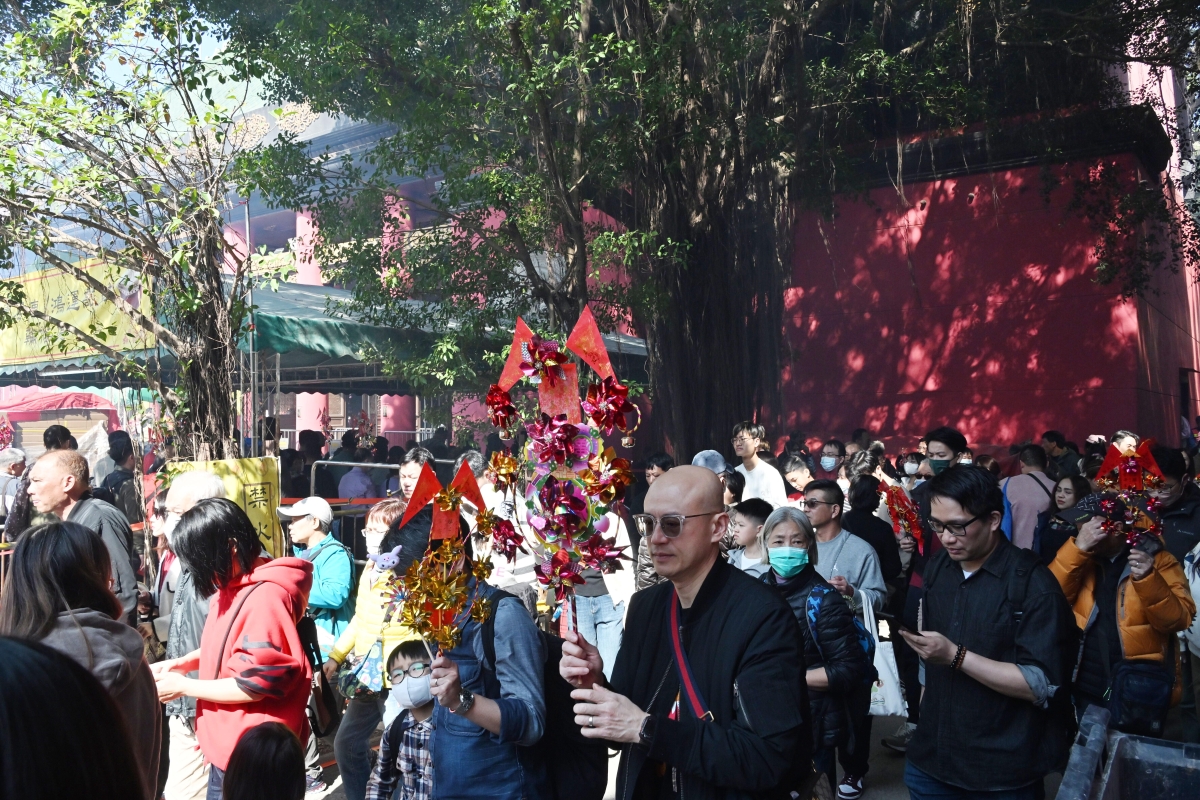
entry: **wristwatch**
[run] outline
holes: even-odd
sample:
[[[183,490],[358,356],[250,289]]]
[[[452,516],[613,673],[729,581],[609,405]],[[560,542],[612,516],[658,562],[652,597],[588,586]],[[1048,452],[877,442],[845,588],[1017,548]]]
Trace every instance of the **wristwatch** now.
[[[644,719],[639,730],[639,743],[644,747],[650,747],[654,739],[656,731],[656,717],[652,714],[648,714]]]
[[[456,714],[465,716],[471,709],[475,702],[475,695],[469,690],[465,688],[460,688],[459,697],[459,707],[452,712]]]

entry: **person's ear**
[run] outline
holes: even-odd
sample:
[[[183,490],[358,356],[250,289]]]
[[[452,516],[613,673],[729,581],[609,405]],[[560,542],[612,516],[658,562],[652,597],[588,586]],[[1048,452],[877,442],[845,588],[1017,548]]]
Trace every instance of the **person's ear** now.
[[[989,531],[993,532],[999,530],[1001,526],[1003,514],[998,511],[993,511],[989,516]]]
[[[720,542],[724,537],[729,528],[730,519],[728,514],[723,512],[715,517],[713,524],[713,530],[711,540],[713,542]]]

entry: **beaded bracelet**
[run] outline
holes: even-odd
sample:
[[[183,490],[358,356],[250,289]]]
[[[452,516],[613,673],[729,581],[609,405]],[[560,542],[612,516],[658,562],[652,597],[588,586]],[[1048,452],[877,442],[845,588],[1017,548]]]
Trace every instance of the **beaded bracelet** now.
[[[954,670],[960,669],[967,653],[967,648],[963,645],[960,644],[951,665]]]

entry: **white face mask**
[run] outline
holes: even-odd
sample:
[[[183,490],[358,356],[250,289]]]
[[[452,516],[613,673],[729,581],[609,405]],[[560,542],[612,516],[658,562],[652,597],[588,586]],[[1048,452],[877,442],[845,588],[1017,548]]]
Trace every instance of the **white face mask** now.
[[[904,464],[904,470],[906,474],[911,476],[916,474],[919,468],[919,464],[910,461]]]
[[[167,541],[168,546],[173,547],[173,536],[176,528],[182,516],[174,513],[168,513],[163,524],[163,534]]]
[[[405,709],[413,709],[423,707],[432,700],[431,687],[431,673],[427,672],[417,679],[407,675],[403,681],[392,686],[391,693],[401,707]]]
[[[387,531],[375,531],[368,528],[363,531],[367,552],[372,555],[379,555],[382,540],[386,535]]]

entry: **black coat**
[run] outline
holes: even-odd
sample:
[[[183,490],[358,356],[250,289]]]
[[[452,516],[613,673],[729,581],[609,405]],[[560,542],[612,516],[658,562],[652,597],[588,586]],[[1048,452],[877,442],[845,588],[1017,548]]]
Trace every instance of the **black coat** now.
[[[668,776],[674,768],[683,795],[694,800],[742,800],[786,797],[810,775],[812,754],[808,699],[803,668],[803,642],[800,628],[790,610],[778,593],[719,558],[708,574],[682,626],[682,640],[698,688],[714,718],[710,721],[697,720],[684,701],[677,722],[667,718],[679,686],[670,644],[669,604],[674,598],[674,587],[668,581],[636,593],[630,603],[623,642],[613,669],[611,688],[655,716],[656,734],[649,746],[623,744],[616,796],[620,800],[638,799],[638,781],[648,760],[666,763]]]
[[[848,724],[849,702],[852,698],[857,704],[861,701],[868,673],[872,666],[858,641],[853,613],[842,596],[831,589],[823,598],[820,612],[814,626],[809,625],[806,614],[807,600],[814,585],[829,585],[810,564],[791,580],[779,584],[773,570],[767,572],[761,580],[769,586],[774,586],[787,601],[800,625],[804,650],[804,670],[824,667],[829,681],[829,690],[808,689],[814,745],[821,748],[845,745],[851,729]],[[869,704],[869,690],[866,695]]]
[[[1162,528],[1162,537],[1168,551],[1182,564],[1185,557],[1200,540],[1200,488],[1190,482],[1185,487],[1180,500],[1170,507],[1162,510],[1159,516]]]

